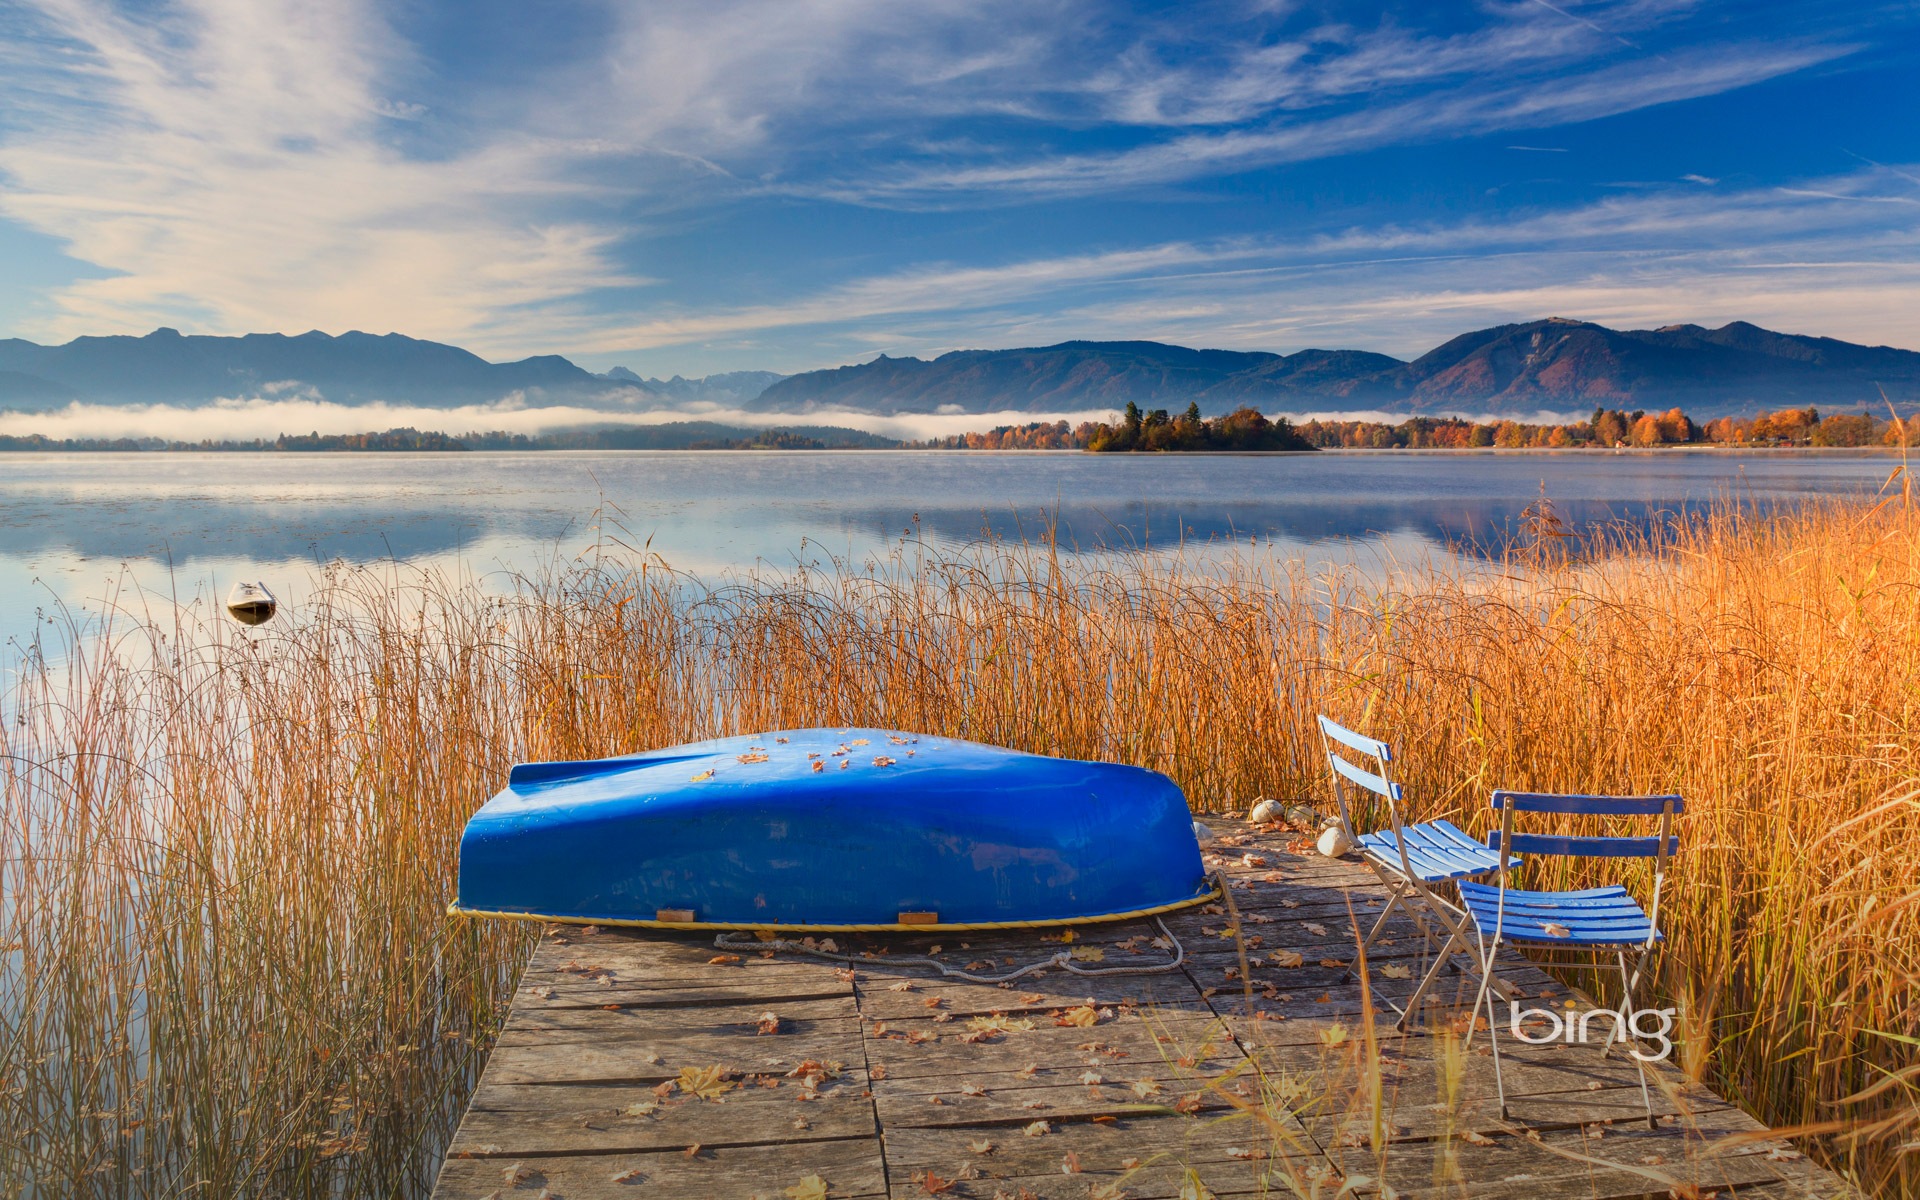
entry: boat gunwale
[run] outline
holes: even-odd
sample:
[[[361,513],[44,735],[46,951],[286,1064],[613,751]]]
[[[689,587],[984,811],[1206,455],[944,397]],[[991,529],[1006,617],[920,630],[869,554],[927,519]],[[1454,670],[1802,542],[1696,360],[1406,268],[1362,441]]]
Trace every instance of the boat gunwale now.
[[[674,922],[654,919],[549,915],[541,913],[464,908],[455,902],[448,905],[448,915],[475,918],[497,918],[565,924],[688,931],[754,931],[820,933],[892,932],[927,933],[1042,928],[1118,922],[1147,918],[1223,899],[1225,892],[1216,881],[1204,891],[1186,899],[1145,908],[1083,916],[977,922],[897,923],[817,923],[708,921]]]

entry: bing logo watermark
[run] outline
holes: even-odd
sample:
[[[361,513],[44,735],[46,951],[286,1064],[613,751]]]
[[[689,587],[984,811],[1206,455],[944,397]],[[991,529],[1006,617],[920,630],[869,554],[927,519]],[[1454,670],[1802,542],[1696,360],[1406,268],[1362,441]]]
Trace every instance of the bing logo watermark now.
[[[1589,1044],[1592,1038],[1592,1023],[1600,1017],[1612,1023],[1604,1035],[1608,1044],[1617,1039],[1625,1043],[1633,1057],[1644,1062],[1663,1061],[1672,1053],[1671,1035],[1677,1008],[1627,1010],[1597,1008],[1581,1012],[1531,1008],[1522,1010],[1518,1002],[1510,1001],[1510,1031],[1513,1037],[1525,1043],[1539,1045],[1561,1042],[1568,1044]],[[1543,1023],[1548,1027],[1543,1036],[1532,1036],[1523,1029],[1523,1021]],[[1644,1053],[1637,1044],[1637,1040],[1656,1042],[1659,1048],[1656,1053]],[[1643,1029],[1643,1022],[1648,1020],[1656,1027]]]

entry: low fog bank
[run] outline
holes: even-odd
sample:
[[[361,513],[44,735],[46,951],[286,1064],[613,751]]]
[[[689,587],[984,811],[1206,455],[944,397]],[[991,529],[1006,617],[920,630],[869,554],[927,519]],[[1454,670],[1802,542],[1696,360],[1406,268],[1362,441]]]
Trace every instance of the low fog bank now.
[[[497,402],[448,408],[384,404],[345,405],[311,398],[257,398],[221,400],[201,407],[161,404],[107,405],[76,402],[59,409],[34,413],[0,412],[0,436],[41,436],[54,440],[160,439],[179,442],[242,442],[308,434],[333,435],[364,434],[405,427],[457,436],[493,432],[534,436],[565,430],[655,426],[688,421],[705,421],[754,430],[800,425],[841,427],[901,440],[922,440],[1034,423],[1115,421],[1117,410],[1095,409],[1050,413],[1021,410],[880,414],[841,408],[815,408],[793,413],[750,410],[709,403],[691,403],[641,412],[614,413],[577,405],[534,405],[517,396]],[[1365,410],[1273,414],[1299,421],[1326,420],[1401,422],[1407,415]],[[1526,420],[1562,424],[1585,416],[1544,411]],[[1462,414],[1473,420],[1491,421],[1499,418]]]

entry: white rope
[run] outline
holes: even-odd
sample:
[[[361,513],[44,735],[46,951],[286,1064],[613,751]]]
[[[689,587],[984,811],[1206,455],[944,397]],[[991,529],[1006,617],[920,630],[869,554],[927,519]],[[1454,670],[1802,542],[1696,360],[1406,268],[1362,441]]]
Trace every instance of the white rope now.
[[[1180,970],[1185,958],[1184,946],[1159,916],[1153,919],[1175,953],[1170,961],[1150,964],[1097,968],[1082,967],[1072,956],[1071,950],[1060,951],[1047,958],[998,975],[983,975],[950,966],[931,956],[869,958],[832,952],[783,938],[764,941],[740,932],[723,933],[715,937],[714,946],[724,949],[772,949],[808,955],[856,966],[927,966],[939,971],[942,976],[987,984],[1005,983],[1044,970],[1058,968],[1073,974],[1087,977],[1160,974]]]

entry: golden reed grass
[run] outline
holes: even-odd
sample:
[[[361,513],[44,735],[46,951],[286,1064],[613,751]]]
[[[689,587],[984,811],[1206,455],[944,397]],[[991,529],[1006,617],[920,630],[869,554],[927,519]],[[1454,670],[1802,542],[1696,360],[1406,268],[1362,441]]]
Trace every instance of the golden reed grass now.
[[[1544,550],[1480,568],[1437,566],[1377,574],[1264,558],[1055,557],[1044,545],[935,552],[911,543],[876,561],[701,583],[636,554],[594,552],[491,594],[467,580],[337,568],[300,609],[251,632],[214,618],[121,616],[57,654],[27,657],[0,710],[0,1182],[41,1196],[422,1195],[492,1035],[527,945],[523,928],[446,919],[461,824],[518,759],[595,756],[771,727],[871,723],[1150,766],[1172,775],[1204,809],[1243,805],[1256,794],[1325,798],[1316,711],[1393,739],[1414,808],[1483,831],[1491,788],[1685,793],[1684,851],[1669,885],[1661,993],[1684,1010],[1684,1064],[1772,1124],[1831,1126],[1810,1147],[1873,1191],[1916,1194],[1915,958],[1920,952],[1920,619],[1920,513],[1897,501],[1819,504],[1766,516],[1727,510],[1575,561]]]

